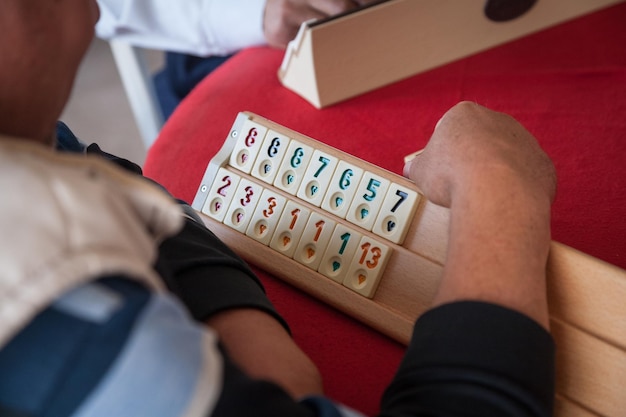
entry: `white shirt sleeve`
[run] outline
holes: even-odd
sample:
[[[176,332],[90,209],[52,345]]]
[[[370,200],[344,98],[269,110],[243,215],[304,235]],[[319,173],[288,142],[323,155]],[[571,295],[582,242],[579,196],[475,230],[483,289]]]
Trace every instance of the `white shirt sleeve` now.
[[[201,56],[216,55],[225,55],[247,47],[266,43],[263,33],[263,15],[265,7],[265,0],[98,0],[101,16],[96,26],[97,35],[104,39],[121,39],[139,47],[185,53]]]

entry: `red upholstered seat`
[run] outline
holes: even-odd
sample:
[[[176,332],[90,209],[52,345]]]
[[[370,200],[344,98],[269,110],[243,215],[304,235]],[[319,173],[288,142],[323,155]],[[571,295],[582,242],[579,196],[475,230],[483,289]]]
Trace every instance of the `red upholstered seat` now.
[[[559,189],[553,212],[553,239],[626,269],[626,88],[626,3],[618,5],[453,63],[322,110],[315,109],[301,98],[280,85],[276,73],[284,53],[267,48],[243,50],[203,81],[180,106],[166,125],[150,152],[145,165],[145,173],[164,185],[176,196],[191,202],[208,162],[223,143],[238,111],[248,110],[397,173],[401,173],[404,155],[424,147],[437,120],[445,111],[460,100],[470,100],[510,114],[523,123],[536,137],[555,163],[559,177]],[[370,414],[376,413],[379,399],[402,357],[403,347],[263,272],[259,271],[270,297],[291,325],[295,338],[320,367],[329,396]]]

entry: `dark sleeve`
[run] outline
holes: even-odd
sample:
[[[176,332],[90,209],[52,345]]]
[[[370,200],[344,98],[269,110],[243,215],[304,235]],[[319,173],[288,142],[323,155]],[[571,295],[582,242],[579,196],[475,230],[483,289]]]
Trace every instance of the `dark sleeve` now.
[[[186,203],[179,201],[182,208],[189,216],[182,231],[178,234],[168,239],[160,246],[156,267],[169,289],[178,296],[197,320],[204,320],[217,312],[232,308],[255,308],[266,312],[273,316],[289,331],[287,324],[276,311],[266,296],[262,285],[256,276],[242,260],[206,228],[198,216]],[[74,135],[67,125],[59,121],[56,127],[57,147],[59,151],[90,154],[101,157],[134,174],[142,175],[141,167],[127,160],[105,152],[95,143],[87,146]],[[160,187],[167,193],[163,187],[150,179],[145,179]]]
[[[426,415],[449,416],[551,416],[554,396],[554,343],[549,333],[535,322],[520,313],[492,304],[476,302],[457,302],[438,307],[426,313],[417,321],[409,348],[394,379],[383,396],[380,415],[385,417]]]
[[[183,229],[176,235],[165,240],[160,246],[156,269],[164,279],[169,289],[179,297],[189,310],[194,318],[201,321],[220,311],[235,308],[254,308],[264,311],[273,316],[288,330],[288,327],[284,320],[276,311],[266,295],[262,284],[246,263],[231,250],[198,220],[187,218]]]
[[[234,364],[230,360],[227,353],[222,350],[224,360],[223,369],[223,385],[219,399],[210,417],[241,417],[262,416],[285,417],[327,417],[323,414],[318,415],[311,409],[293,399],[280,387],[272,382],[251,378],[244,373]]]

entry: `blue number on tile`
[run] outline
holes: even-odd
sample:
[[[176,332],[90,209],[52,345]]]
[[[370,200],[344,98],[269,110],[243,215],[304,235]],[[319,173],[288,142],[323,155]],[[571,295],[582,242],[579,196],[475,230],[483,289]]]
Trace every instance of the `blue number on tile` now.
[[[371,178],[367,186],[367,190],[371,193],[369,194],[364,194],[363,197],[366,201],[370,202],[374,200],[377,194],[377,188],[381,185],[380,181],[374,178]]]
[[[350,169],[346,169],[343,173],[340,179],[339,186],[342,190],[346,189],[350,186],[351,182],[351,178],[354,174],[354,172]]]
[[[304,150],[300,147],[298,147],[294,152],[294,153],[291,159],[291,165],[293,168],[297,168],[301,165],[302,161],[302,157],[304,156]]]
[[[331,161],[327,158],[322,156],[320,156],[319,160],[322,164],[319,169],[318,169],[314,175],[315,178],[317,178],[322,171],[327,167],[330,162]]]

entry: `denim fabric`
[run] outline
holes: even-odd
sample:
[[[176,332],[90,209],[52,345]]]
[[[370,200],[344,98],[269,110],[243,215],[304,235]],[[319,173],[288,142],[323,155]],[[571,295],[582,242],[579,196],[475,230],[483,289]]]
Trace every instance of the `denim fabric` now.
[[[208,369],[203,366],[205,355],[211,353],[210,346],[205,343],[206,333],[199,323],[192,321],[182,305],[169,294],[153,294],[138,319],[124,347],[104,379],[90,394],[73,415],[75,417],[105,417],[130,415],[135,416],[172,417],[181,416],[195,397],[196,385],[203,375],[207,378],[203,395],[206,396],[208,388],[213,390],[212,401],[201,403],[198,413],[205,415],[219,394],[220,388],[221,366],[214,341],[212,360],[205,360],[214,365]]]
[[[203,58],[184,54],[170,52],[166,54],[164,69],[155,75],[154,80],[154,84],[163,115],[166,121],[178,105],[202,79],[231,57],[229,56],[215,56]]]
[[[85,153],[86,149],[86,145],[79,140],[65,123],[58,121],[56,126],[57,146],[56,145],[57,150],[78,153]]]
[[[141,175],[142,175],[142,170],[140,166],[128,160],[116,156],[103,151],[97,144],[93,143],[87,146],[78,138],[75,135],[65,123],[58,121],[56,128],[57,142],[56,149],[60,151],[96,155],[100,156],[114,163],[128,171]]]
[[[120,278],[108,278],[97,281],[97,285],[105,287],[112,294],[98,298],[92,291],[88,299],[94,309],[108,312],[108,317],[100,316],[100,320],[94,320],[92,315],[83,313],[75,301],[67,299],[61,308],[53,305],[42,312],[0,351],[0,409],[13,412],[31,416],[56,417],[71,415],[76,408],[105,375],[123,347],[139,314],[144,308],[149,298],[149,292],[136,282]],[[112,305],[112,295],[117,299],[117,305]]]

